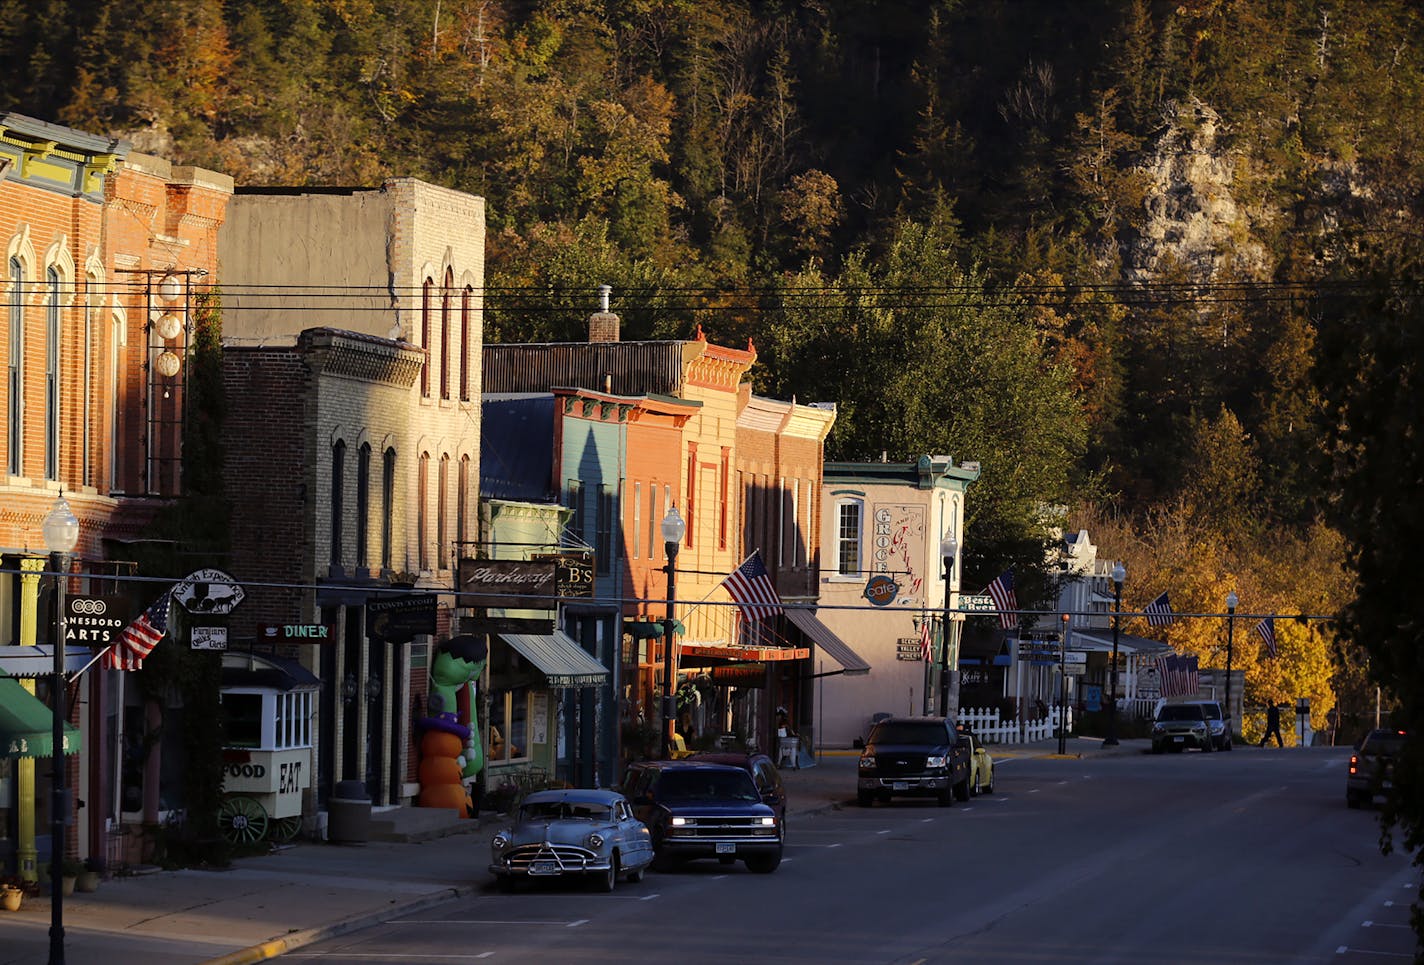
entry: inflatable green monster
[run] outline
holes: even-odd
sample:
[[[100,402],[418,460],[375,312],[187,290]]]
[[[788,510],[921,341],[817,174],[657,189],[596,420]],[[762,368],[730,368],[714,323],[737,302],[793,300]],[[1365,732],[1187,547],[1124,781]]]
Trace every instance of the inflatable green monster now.
[[[487,663],[487,645],[482,637],[459,635],[445,642],[435,657],[430,672],[429,715],[415,722],[422,729],[419,802],[420,806],[454,808],[469,817],[471,808],[464,781],[477,775],[484,767],[483,749],[473,711],[476,685]]]

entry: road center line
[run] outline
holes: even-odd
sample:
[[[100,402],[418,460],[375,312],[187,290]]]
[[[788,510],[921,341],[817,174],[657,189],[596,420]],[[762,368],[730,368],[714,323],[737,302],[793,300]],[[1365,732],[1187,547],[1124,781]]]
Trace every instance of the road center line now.
[[[580,919],[573,922],[568,923],[565,927],[571,928],[580,926],[584,924],[588,923],[589,919]]]

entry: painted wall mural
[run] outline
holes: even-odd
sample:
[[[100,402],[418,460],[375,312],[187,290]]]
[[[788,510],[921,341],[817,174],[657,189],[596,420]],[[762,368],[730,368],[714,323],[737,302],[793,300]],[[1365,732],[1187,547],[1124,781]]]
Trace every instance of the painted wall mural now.
[[[919,505],[876,503],[873,509],[871,572],[891,575],[900,586],[900,594],[896,602],[902,604],[918,603],[924,583],[924,569],[922,557],[925,545],[926,507]]]

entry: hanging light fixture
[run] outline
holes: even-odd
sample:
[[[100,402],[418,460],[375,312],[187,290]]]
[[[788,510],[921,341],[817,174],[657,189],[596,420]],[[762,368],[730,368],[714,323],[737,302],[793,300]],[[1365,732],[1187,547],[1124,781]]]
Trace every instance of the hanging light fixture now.
[[[155,327],[160,337],[166,340],[176,339],[183,331],[183,320],[181,316],[173,312],[165,311],[155,321]]]
[[[157,356],[154,363],[156,371],[162,376],[171,378],[177,374],[182,366],[178,354],[166,350]]]
[[[164,276],[158,284],[159,296],[165,304],[172,304],[182,297],[183,291],[182,281],[175,275],[170,273]]]

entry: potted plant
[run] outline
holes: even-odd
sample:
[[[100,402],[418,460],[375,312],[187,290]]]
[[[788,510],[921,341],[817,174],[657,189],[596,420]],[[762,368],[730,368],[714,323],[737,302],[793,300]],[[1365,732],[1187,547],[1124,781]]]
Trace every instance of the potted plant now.
[[[19,911],[22,905],[26,887],[25,881],[16,875],[0,877],[0,906],[9,911]]]
[[[79,874],[84,870],[83,864],[75,859],[66,858],[61,862],[62,882],[62,893],[65,898],[73,894]]]
[[[97,892],[104,867],[104,862],[102,858],[91,857],[85,860],[83,867],[76,878],[76,890],[85,893]]]

